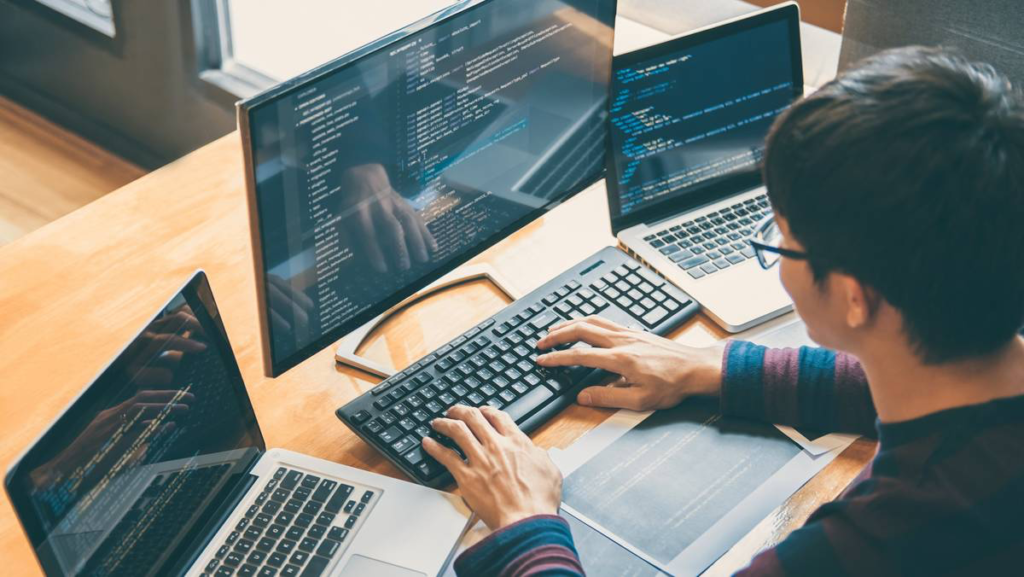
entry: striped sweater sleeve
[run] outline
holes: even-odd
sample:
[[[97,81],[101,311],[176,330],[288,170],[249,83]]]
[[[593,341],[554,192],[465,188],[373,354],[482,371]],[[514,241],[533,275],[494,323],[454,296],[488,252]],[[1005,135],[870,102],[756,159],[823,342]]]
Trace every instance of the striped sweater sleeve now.
[[[568,524],[563,518],[553,515],[537,515],[512,524],[498,530],[460,555],[454,566],[457,576],[482,576],[515,577],[540,576],[576,577],[584,575]]]
[[[875,436],[876,413],[864,373],[855,357],[820,348],[772,349],[742,341],[730,341],[727,346],[723,361],[723,378],[720,409],[724,415],[761,420],[773,423],[814,429],[823,432],[847,432]]]

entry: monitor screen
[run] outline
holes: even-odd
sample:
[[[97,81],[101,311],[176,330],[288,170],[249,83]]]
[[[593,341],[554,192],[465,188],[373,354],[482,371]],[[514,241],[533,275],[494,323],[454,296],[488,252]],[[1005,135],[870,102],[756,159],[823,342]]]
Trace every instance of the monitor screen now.
[[[330,64],[241,105],[240,120],[251,148],[250,195],[257,266],[269,374],[279,374],[415,292],[603,175],[607,89],[610,76],[615,0],[485,0],[414,26],[391,41]]]
[[[678,202],[736,176],[751,176],[755,182],[767,132],[775,118],[803,92],[796,10],[793,6],[791,18],[785,9],[667,43],[640,53],[617,58],[613,74],[610,107],[610,138],[611,146],[609,196],[613,218],[626,218],[648,208]]]
[[[82,575],[168,575],[217,509],[265,446],[215,309],[202,272],[161,311],[19,462],[8,478],[8,491],[42,564],[49,574]]]

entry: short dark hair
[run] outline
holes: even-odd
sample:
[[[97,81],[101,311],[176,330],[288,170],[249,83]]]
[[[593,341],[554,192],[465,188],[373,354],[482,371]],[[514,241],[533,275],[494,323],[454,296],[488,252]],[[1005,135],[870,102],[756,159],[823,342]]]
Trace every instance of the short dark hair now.
[[[986,64],[971,62],[954,52],[914,46],[883,52],[864,60],[781,114],[769,132],[763,175],[774,210],[787,220],[792,234],[807,249],[816,279],[820,283],[830,271],[841,271],[859,280],[902,313],[905,333],[924,363],[937,364],[989,354],[1006,345],[1024,325],[1024,98],[1005,77]]]

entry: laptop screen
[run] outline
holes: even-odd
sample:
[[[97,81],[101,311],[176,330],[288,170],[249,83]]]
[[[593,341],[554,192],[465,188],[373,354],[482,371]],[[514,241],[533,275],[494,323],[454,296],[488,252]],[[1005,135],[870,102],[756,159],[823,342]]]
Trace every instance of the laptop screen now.
[[[796,10],[775,10],[615,58],[610,111],[609,201],[613,219],[626,219],[646,209],[668,209],[670,205],[684,205],[717,184],[738,179],[755,186],[766,134],[776,116],[786,109],[803,91]]]
[[[9,494],[45,570],[50,574],[85,575],[152,575],[168,572],[239,481],[264,444],[204,276],[199,272],[184,290],[175,296],[97,379],[93,382],[11,471],[7,480]]]

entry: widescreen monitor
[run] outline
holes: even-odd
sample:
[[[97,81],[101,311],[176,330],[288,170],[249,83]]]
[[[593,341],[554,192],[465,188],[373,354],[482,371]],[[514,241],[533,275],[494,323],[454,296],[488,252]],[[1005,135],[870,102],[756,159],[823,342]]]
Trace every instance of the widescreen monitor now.
[[[266,373],[274,377],[362,325],[602,177],[605,163],[606,102],[610,78],[615,0],[482,0],[463,2],[242,103],[238,110],[244,149]]]

